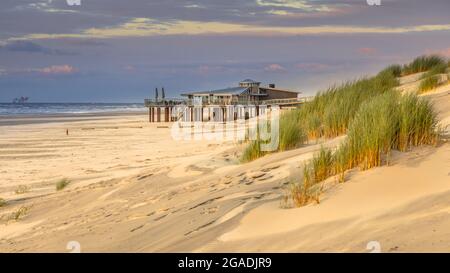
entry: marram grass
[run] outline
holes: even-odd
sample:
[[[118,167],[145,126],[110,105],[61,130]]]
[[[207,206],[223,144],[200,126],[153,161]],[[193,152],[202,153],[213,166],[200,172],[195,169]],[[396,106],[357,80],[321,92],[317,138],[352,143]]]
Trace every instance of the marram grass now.
[[[55,186],[57,191],[63,190],[66,187],[70,184],[70,180],[69,180],[65,178],[60,180],[56,183],[56,185]]]
[[[437,116],[430,102],[426,99],[413,94],[402,96],[394,92],[389,92],[378,96],[362,104],[348,130],[348,137],[338,148],[334,153],[329,149],[322,147],[320,151],[314,155],[312,160],[305,165],[302,179],[296,187],[291,187],[290,199],[298,206],[302,206],[314,201],[318,202],[319,198],[318,191],[314,191],[314,198],[310,198],[311,194],[309,189],[330,177],[337,175],[338,182],[345,182],[345,172],[356,167],[365,170],[385,164],[389,164],[389,156],[392,150],[407,151],[410,147],[437,143],[438,138],[437,127]]]
[[[402,74],[403,76],[412,74],[422,72],[428,71],[434,67],[444,64],[448,63],[447,62],[443,57],[436,55],[430,55],[428,56],[421,56],[415,59],[410,63],[404,66],[402,70]]]
[[[302,127],[299,121],[299,115],[298,110],[293,110],[281,114],[279,124],[279,144],[277,148],[274,152],[279,151],[283,151],[292,149],[296,148],[300,145],[305,142],[305,135]],[[252,161],[268,153],[268,151],[262,151],[261,148],[263,141],[258,138],[257,140],[250,141],[246,147],[241,158],[241,162],[247,162]]]
[[[347,148],[347,152],[340,152],[340,164],[335,166],[335,169],[343,168],[347,165],[353,166],[355,160],[360,165],[363,157],[367,168],[380,164],[381,158],[380,154],[373,151],[378,151],[380,146],[389,153],[390,147],[385,138],[389,139],[389,134],[400,124],[391,122],[391,115],[399,115],[398,110],[389,108],[394,104],[399,103],[395,88],[399,83],[397,77],[413,73],[430,71],[426,74],[432,75],[444,71],[444,66],[448,64],[447,60],[439,56],[432,55],[419,57],[407,65],[393,65],[386,68],[373,77],[346,82],[340,85],[331,87],[327,90],[316,95],[313,100],[301,105],[298,109],[281,115],[280,126],[280,142],[278,151],[282,151],[296,148],[308,141],[318,140],[322,138],[331,138],[351,132],[350,128],[358,115],[358,124],[372,129],[375,134],[367,135],[365,140],[357,142],[352,146]],[[242,155],[243,162],[251,161],[266,154],[260,151],[260,141],[251,141]],[[425,79],[422,88],[426,90],[435,87],[433,76]],[[343,157],[355,157],[352,162],[342,163]],[[371,124],[369,120],[376,120],[377,124]],[[376,107],[384,107],[385,113]],[[366,149],[364,155],[360,154],[362,149]],[[366,107],[365,113],[360,111]],[[375,113],[369,114],[370,110]]]
[[[427,92],[436,88],[439,86],[439,79],[438,75],[433,75],[435,76],[431,76],[422,80],[419,86],[418,94],[419,92],[419,94]]]
[[[245,149],[243,154],[241,157],[241,162],[244,163],[252,161],[264,155],[264,154],[261,150],[261,145],[259,140],[254,140],[250,142]]]
[[[313,177],[313,182],[316,183],[320,182],[331,176],[334,173],[333,168],[334,163],[333,156],[331,150],[321,147],[320,151],[316,154],[314,156],[310,165],[312,169]]]
[[[280,118],[279,145],[279,151],[283,151],[295,148],[299,145],[303,143],[305,139],[304,135],[303,130],[299,122],[298,110],[293,110],[282,114]]]

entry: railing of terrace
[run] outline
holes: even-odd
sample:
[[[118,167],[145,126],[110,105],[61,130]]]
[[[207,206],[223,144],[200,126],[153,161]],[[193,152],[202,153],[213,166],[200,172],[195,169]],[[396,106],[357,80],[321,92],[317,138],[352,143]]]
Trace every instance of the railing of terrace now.
[[[171,98],[173,99],[165,99],[157,100],[157,101],[153,99],[146,99],[145,98],[144,103],[146,107],[155,106],[169,106],[182,105],[187,103],[187,100],[183,99],[175,98]]]
[[[314,97],[303,97],[301,98],[277,99],[258,101],[246,100],[242,99],[229,101],[230,100],[224,100],[202,101],[202,105],[217,105],[221,106],[232,105],[291,105],[304,103],[312,100]],[[174,99],[168,99],[160,100],[156,101],[152,99],[145,99],[145,107],[158,106],[162,107],[167,106],[174,106],[178,105],[195,106],[193,99],[180,99],[176,98]]]

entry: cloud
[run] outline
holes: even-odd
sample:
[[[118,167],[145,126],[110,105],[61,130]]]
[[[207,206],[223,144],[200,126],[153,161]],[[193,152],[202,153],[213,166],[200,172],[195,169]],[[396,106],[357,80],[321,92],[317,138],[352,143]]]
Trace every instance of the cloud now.
[[[129,37],[147,37],[158,36],[189,35],[209,35],[240,34],[260,36],[286,36],[309,35],[334,34],[392,34],[418,32],[443,31],[450,31],[450,24],[436,25],[422,25],[406,27],[374,27],[326,25],[304,27],[292,26],[276,27],[278,26],[264,26],[217,22],[183,21],[178,20],[163,22],[154,19],[146,18],[134,18],[123,24],[117,26],[101,28],[89,28],[84,30],[79,33],[54,34],[42,33],[29,34],[21,37],[9,38],[8,41],[32,40],[45,39],[78,38],[85,39],[93,38],[98,39]]]
[[[299,63],[295,65],[295,67],[301,70],[309,72],[317,72],[331,69],[332,67],[332,66],[328,64],[311,62],[312,63]]]
[[[0,69],[0,74],[7,75],[24,75],[22,74],[29,75],[69,75],[77,73],[79,70],[76,68],[72,66],[67,64],[62,64],[64,65],[53,65],[45,67],[35,68],[31,68],[9,69]]]
[[[362,47],[357,50],[359,54],[365,55],[369,56],[377,54],[377,52],[378,52],[376,48],[368,47]]]
[[[17,10],[28,10],[26,9],[49,13],[75,13],[79,12],[78,10],[70,9],[63,9],[57,8],[53,6],[53,0],[45,0],[47,1],[43,1],[35,3],[31,3],[23,5],[19,5],[14,8]],[[63,0],[64,2],[67,0]]]
[[[3,45],[0,45],[0,49],[4,49],[8,51],[15,52],[40,53],[48,55],[75,55],[75,53],[68,52],[63,50],[47,48],[33,42],[25,40],[18,40],[16,41],[12,41]]]
[[[190,9],[206,9],[206,7],[202,5],[194,4],[188,4],[190,5],[186,5],[183,7]]]
[[[439,51],[439,54],[444,55],[442,56],[450,57],[450,48],[449,48]]]
[[[314,11],[318,12],[329,11],[331,10],[328,6],[324,5],[311,4],[307,1],[295,0],[256,0],[257,5],[264,7],[269,7],[286,8],[297,9],[305,11]]]
[[[293,15],[293,13],[285,10],[278,10],[272,9],[265,12],[268,14],[274,15],[281,16]]]
[[[427,50],[426,49],[425,54],[429,55],[430,54],[435,54],[450,58],[450,47],[448,48],[447,48],[439,50]]]
[[[35,69],[35,71],[43,74],[50,75],[64,75],[73,74],[77,72],[78,70],[72,66],[70,65],[64,64],[66,65],[54,65],[47,67]]]
[[[271,64],[264,67],[264,71],[269,72],[284,72],[287,70],[284,67],[279,64]]]

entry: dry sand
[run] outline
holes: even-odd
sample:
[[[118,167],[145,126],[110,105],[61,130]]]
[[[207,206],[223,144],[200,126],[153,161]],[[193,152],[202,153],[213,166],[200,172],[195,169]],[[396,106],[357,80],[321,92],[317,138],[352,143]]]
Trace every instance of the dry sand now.
[[[237,157],[241,147],[232,141],[177,141],[172,139],[169,128],[157,128],[160,124],[149,124],[145,115],[86,118],[45,123],[0,127],[0,197],[6,199],[8,204],[0,209],[0,252],[68,252],[66,246],[69,241],[79,241],[82,252],[110,252],[241,251],[278,252],[311,251],[338,252],[345,251],[368,252],[366,248],[368,241],[379,241],[382,251],[450,251],[450,144],[446,141],[437,147],[422,147],[407,153],[395,153],[393,164],[364,172],[352,171],[344,184],[337,184],[332,177],[327,183],[327,189],[321,198],[321,203],[297,209],[282,209],[279,204],[286,184],[299,178],[301,163],[311,157],[321,144],[310,145],[300,149],[269,155],[248,164],[238,164]],[[450,85],[428,95],[434,102],[445,127],[450,123]],[[69,186],[60,191],[55,191],[55,183],[63,177],[71,180]],[[21,208],[27,209],[18,221],[6,219]],[[332,148],[342,141],[341,137],[323,144]],[[14,193],[19,185],[28,185],[24,194]]]

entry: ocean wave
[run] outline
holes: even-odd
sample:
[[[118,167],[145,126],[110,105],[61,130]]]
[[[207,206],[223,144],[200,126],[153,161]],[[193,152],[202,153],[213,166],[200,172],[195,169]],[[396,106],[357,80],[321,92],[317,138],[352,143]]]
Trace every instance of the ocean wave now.
[[[132,103],[116,103],[112,104],[102,103],[30,103],[22,104],[4,103],[0,103],[0,115],[26,115],[65,114],[83,114],[96,113],[119,112],[139,112],[147,110],[145,109],[144,104]]]

